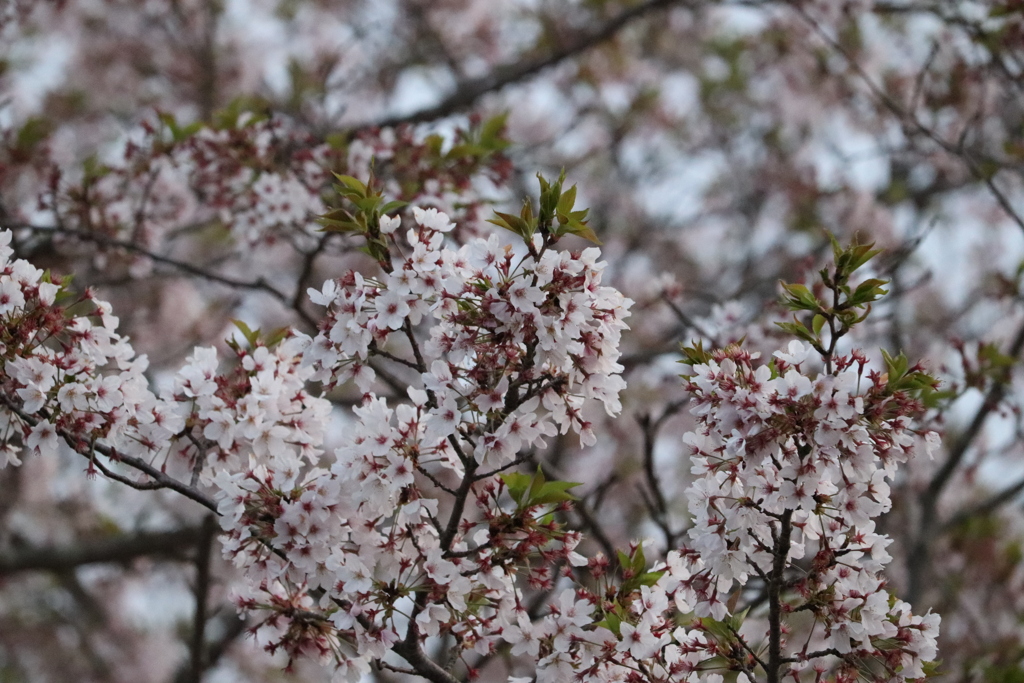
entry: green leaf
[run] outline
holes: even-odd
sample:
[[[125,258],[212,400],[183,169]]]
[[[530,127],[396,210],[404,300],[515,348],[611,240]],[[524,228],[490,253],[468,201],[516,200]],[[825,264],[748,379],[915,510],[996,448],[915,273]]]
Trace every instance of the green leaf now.
[[[595,625],[599,627],[604,627],[613,632],[617,636],[621,636],[621,626],[622,620],[620,616],[613,611],[610,610],[605,613],[605,619]]]
[[[832,248],[834,262],[838,265],[843,256],[845,250],[843,248],[833,233],[827,232]]]
[[[630,567],[637,576],[641,575],[646,567],[646,561],[642,544],[637,546],[637,547],[632,559],[632,562]]]
[[[703,630],[715,637],[716,640],[728,642],[734,640],[734,635],[727,622],[717,620],[710,617],[701,617],[700,624]]]
[[[478,158],[486,156],[490,151],[483,146],[478,144],[464,143],[453,146],[446,155],[446,158],[453,160],[467,158]]]
[[[873,302],[885,295],[889,291],[882,286],[888,284],[888,280],[874,279],[869,279],[859,285],[853,293],[849,295],[846,303],[851,306],[863,307],[865,304]]]
[[[232,319],[232,322],[242,334],[251,349],[255,348],[258,342],[260,330],[258,329],[254,331],[250,329],[248,325],[241,320],[237,319]]]
[[[884,349],[881,350],[890,380],[898,379],[904,376],[909,366],[909,361],[902,352],[894,358]]]
[[[627,568],[631,566],[631,558],[622,551],[620,549],[617,553],[617,557],[620,567]]]
[[[958,393],[952,389],[948,389],[938,390],[930,387],[923,389],[920,393],[919,398],[927,409],[943,409],[948,407],[949,402],[958,397]]]
[[[658,571],[647,572],[640,574],[637,578],[637,582],[642,586],[654,586],[666,572],[662,570]]]
[[[101,163],[95,155],[90,155],[84,159],[82,164],[83,172],[83,183],[88,183],[103,177],[110,173],[111,168],[105,164]]]
[[[389,254],[388,248],[386,244],[378,240],[368,239],[362,250],[378,262],[383,262],[387,261]]]
[[[425,146],[429,149],[434,156],[439,157],[443,148],[444,142],[444,137],[436,133],[428,136],[424,141]]]
[[[524,199],[520,214],[521,219],[530,224],[534,223],[534,216],[532,203],[528,199]]]
[[[565,177],[565,173],[563,169],[557,181],[552,184],[547,181],[539,172],[537,176],[541,189],[540,196],[540,209],[542,219],[548,221],[552,219],[561,198],[561,190]]]
[[[732,615],[727,618],[728,623],[737,631],[741,628],[751,608],[749,605],[747,608],[736,614]]]
[[[570,220],[566,228],[563,232],[581,237],[599,246],[603,244],[591,228],[585,222]]]
[[[41,117],[29,117],[18,131],[15,141],[15,148],[22,153],[29,153],[40,143],[48,137],[53,129],[53,124],[49,121]]]
[[[488,219],[488,222],[511,231],[520,236],[526,238],[533,235],[529,223],[523,217],[511,214],[495,211],[495,218]]]
[[[978,356],[989,368],[998,369],[1003,369],[1012,367],[1016,363],[1016,359],[1012,356],[1002,353],[997,345],[993,343],[987,343],[980,346],[978,352]]]
[[[812,329],[815,336],[820,336],[823,326],[826,321],[825,317],[820,314],[815,314],[812,320]]]
[[[268,348],[272,349],[278,345],[282,341],[288,337],[291,328],[287,327],[283,327],[275,330],[268,336],[265,338],[264,343]]]
[[[368,187],[363,182],[351,176],[334,173],[333,176],[345,186],[360,193],[361,195],[366,196]]]
[[[567,216],[573,211],[577,193],[577,188],[575,184],[566,191],[562,194],[558,201],[556,208],[559,214]]]
[[[543,473],[542,469],[538,466],[537,471],[532,475],[517,473],[509,473],[499,476],[508,488],[510,495],[520,509],[533,506],[564,502],[577,499],[568,490],[582,484],[576,482],[548,481]]]
[[[798,321],[792,322],[780,322],[774,323],[783,330],[801,339],[810,343],[817,343],[817,338],[803,324]]]
[[[315,219],[315,222],[324,227],[322,232],[356,232],[360,231],[362,227],[358,221],[346,210],[341,208],[337,208]]]
[[[213,113],[213,127],[221,130],[237,128],[243,114],[250,114],[245,123],[246,127],[265,120],[269,117],[269,106],[266,100],[260,97],[243,95],[235,98],[225,107]]]
[[[577,482],[550,481],[543,484],[537,492],[531,496],[530,504],[546,504],[576,500],[578,499],[567,491],[582,484]]]
[[[688,346],[681,345],[681,351],[686,358],[678,362],[682,363],[696,365],[706,364],[712,360],[712,356],[703,347],[703,342],[699,340]]]
[[[348,137],[345,133],[337,132],[333,132],[325,135],[325,141],[332,150],[344,150],[347,145]]]
[[[849,328],[862,321],[867,316],[859,316],[855,311],[847,309],[848,310],[840,310],[836,312],[836,316],[840,321],[844,327]]]
[[[520,504],[526,491],[529,487],[533,476],[514,472],[500,475],[498,476],[505,484],[509,491],[510,495],[517,504]]]
[[[850,255],[849,268],[848,272],[851,274],[860,268],[877,255],[883,252],[881,249],[872,249],[873,243],[863,245],[857,244],[852,245],[847,249]]]
[[[510,143],[502,137],[510,113],[506,111],[490,118],[483,122],[480,132],[480,140],[483,146],[499,151],[507,147]]]
[[[381,214],[389,214],[394,211],[398,209],[402,208],[408,205],[408,202],[396,200],[387,203],[383,205],[380,209]]]
[[[804,284],[792,284],[781,281],[779,281],[789,299],[784,299],[782,303],[791,310],[797,310],[818,311],[822,310],[821,305],[816,298]]]

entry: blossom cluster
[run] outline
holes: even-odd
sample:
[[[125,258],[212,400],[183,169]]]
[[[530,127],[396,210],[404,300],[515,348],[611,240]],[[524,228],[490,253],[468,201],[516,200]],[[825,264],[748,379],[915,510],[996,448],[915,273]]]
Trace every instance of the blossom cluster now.
[[[547,617],[535,623],[524,619],[506,633],[514,654],[529,655],[538,663],[538,681],[723,681],[719,668],[732,669],[743,682],[777,667],[776,679],[854,680],[868,670],[887,680],[918,679],[936,654],[939,615],[914,616],[908,604],[890,594],[879,572],[890,559],[885,549],[891,540],[876,532],[873,519],[890,508],[889,485],[898,465],[914,455],[922,441],[929,452],[937,436],[913,431],[909,417],[919,406],[905,394],[891,390],[880,373],[865,373],[865,358],[859,354],[833,359],[837,371],[812,378],[803,371],[812,350],[796,341],[776,353],[772,364],[755,366],[756,356],[734,345],[695,366],[688,385],[698,429],[687,434],[696,478],[686,493],[694,520],[689,547],[670,552],[666,562],[643,575],[623,557],[620,562],[630,573],[620,586],[598,591],[581,586],[563,591]],[[755,607],[760,589],[779,606],[776,613]],[[743,595],[749,608],[738,614],[730,606]],[[802,611],[808,619],[791,620]]]
[[[367,279],[355,271],[310,293],[315,303],[330,306],[308,356],[318,370],[315,378],[331,384],[353,378],[366,390],[374,376],[366,361],[397,338],[406,341],[410,328],[426,319],[434,321],[425,344],[403,363],[420,371],[425,392],[412,398],[429,406],[431,435],[444,440],[462,426],[466,434],[482,433],[474,455],[478,463],[504,466],[521,448],[534,445],[540,435],[578,430],[585,445],[594,441],[581,409],[586,399],[597,399],[610,415],[619,412],[618,392],[623,388],[617,348],[629,303],[616,289],[600,286],[601,270],[597,249],[587,249],[577,255],[544,248],[539,234],[529,254],[500,243],[497,235],[472,241],[457,250],[444,247],[444,233],[454,228],[446,215],[433,209],[415,209],[416,226],[407,232],[409,252],[378,279]],[[381,229],[386,235],[399,229],[398,218],[383,218]],[[531,417],[540,405],[546,412],[544,419]]]
[[[4,437],[3,456],[6,463],[20,464],[19,449],[22,445],[33,452],[53,452],[62,441],[90,459],[90,466],[117,477],[115,462],[126,461],[139,465],[147,476],[193,472],[196,480],[209,482],[215,470],[250,468],[250,459],[273,458],[278,467],[300,468],[302,463],[316,459],[330,403],[309,395],[303,385],[312,371],[301,364],[300,350],[309,342],[296,336],[282,341],[273,352],[265,347],[237,350],[235,369],[221,374],[215,349],[198,349],[175,377],[174,389],[158,396],[148,387],[146,356],[136,356],[128,340],[116,331],[118,323],[109,304],[88,293],[74,299],[64,284],[50,282],[48,276],[23,259],[12,259],[11,232],[0,232],[0,305],[3,402],[0,408]]]
[[[447,146],[437,134],[427,135],[414,126],[361,130],[347,146],[345,162],[349,174],[361,178],[376,175],[383,183],[387,194],[424,208],[434,208],[449,215],[455,222],[460,233],[477,234],[477,223],[482,221],[484,208],[503,195],[499,188],[506,187],[513,171],[511,161],[499,152],[505,146],[499,135],[478,135],[480,128],[499,123],[503,129],[505,117],[499,116],[484,122],[476,113],[469,116],[469,129],[456,131],[452,146]],[[472,137],[486,138],[469,142]]]
[[[152,454],[163,448],[184,422],[169,403],[160,401],[151,393],[144,375],[146,358],[136,358],[128,341],[116,333],[118,321],[108,304],[94,299],[89,291],[71,301],[65,287],[23,259],[12,259],[11,231],[0,232],[0,319],[3,323],[0,350],[3,394],[0,411],[3,433],[3,456],[6,463],[20,464],[19,449],[22,445],[35,452],[55,450],[62,438],[84,453],[91,453],[98,447],[112,454]]]
[[[520,253],[492,238],[454,249],[443,244],[452,222],[434,209],[415,210],[416,226],[406,235],[411,252],[372,284],[355,273],[327,284],[315,298],[331,307],[322,333],[315,341],[293,333],[273,346],[236,347],[236,363],[223,372],[214,348],[198,348],[161,397],[151,393],[144,377],[145,357],[137,359],[106,304],[88,295],[75,303],[86,308],[79,316],[55,304],[64,289],[3,247],[5,454],[17,465],[18,442],[33,450],[55,450],[60,440],[89,457],[91,466],[130,483],[114,463],[139,464],[147,475],[172,473],[213,488],[219,502],[227,554],[245,569],[252,594],[241,605],[273,612],[265,627],[289,623],[272,643],[296,654],[320,646],[356,675],[397,640],[400,615],[410,609],[423,636],[455,631],[466,648],[487,652],[503,629],[495,614],[516,611],[514,578],[522,570],[536,586],[551,582],[550,562],[583,562],[572,550],[580,538],[541,518],[542,503],[523,502],[510,511],[507,488],[496,475],[522,451],[540,445],[544,438],[572,429],[590,442],[583,401],[596,397],[612,414],[618,410],[618,342],[629,301],[601,284],[596,249],[577,255],[559,253],[537,241],[530,253]],[[396,409],[368,392],[356,413],[358,421],[328,469],[316,466],[330,403],[305,392],[308,379],[337,381],[372,356],[401,361],[389,337],[397,332],[410,343],[421,382]],[[295,610],[319,593],[319,614],[310,637],[311,609]],[[411,331],[433,320],[421,349]],[[462,518],[467,498],[477,521]],[[385,230],[394,233],[398,219],[385,219]]]
[[[136,484],[171,475],[198,498],[196,484],[214,495],[225,551],[244,575],[239,607],[263,615],[256,631],[268,650],[334,663],[340,679],[357,680],[390,651],[420,663],[427,638],[450,636],[458,657],[491,655],[505,643],[513,657],[530,656],[539,681],[723,681],[709,661],[739,672],[741,683],[757,678],[757,669],[802,681],[806,674],[843,682],[869,669],[889,680],[919,679],[935,653],[938,616],[918,616],[888,592],[880,572],[890,558],[872,520],[890,507],[889,484],[898,466],[936,438],[912,428],[918,403],[857,353],[828,359],[828,372],[810,375],[812,349],[796,341],[762,365],[736,344],[695,364],[688,382],[697,429],[686,435],[696,477],[687,494],[694,520],[689,543],[649,570],[640,545],[618,558],[623,580],[612,583],[607,557],[585,558],[575,551],[581,535],[560,526],[556,513],[568,507],[571,484],[513,472],[551,437],[575,431],[583,444],[593,444],[588,403],[617,415],[622,381],[618,347],[631,301],[603,283],[598,250],[555,251],[556,236],[540,230],[523,244],[502,244],[497,235],[457,245],[448,237],[455,226],[444,212],[416,207],[408,218],[381,216],[368,235],[382,245],[375,276],[352,271],[308,294],[327,309],[315,338],[287,331],[277,339],[230,343],[236,358],[225,366],[214,348],[197,348],[164,394],[153,394],[108,305],[87,294],[65,308],[67,289],[12,253],[10,232],[0,233],[4,459],[18,465],[18,446],[49,452],[63,441],[106,475]],[[327,392],[352,379],[363,396],[332,460],[320,463],[332,404],[308,389],[316,381]],[[546,617],[529,616],[521,596],[528,588],[557,592]],[[762,589],[771,607],[735,613],[734,601]],[[399,395],[377,396],[378,376],[385,371]],[[567,585],[557,572],[573,568],[594,579]],[[143,472],[132,481],[118,467],[119,460]],[[799,611],[808,615],[797,626],[782,622]]]
[[[879,573],[891,558],[886,551],[891,539],[876,532],[874,519],[890,509],[889,484],[899,466],[922,448],[930,454],[937,441],[936,433],[918,434],[910,419],[921,406],[904,391],[894,391],[882,373],[866,371],[866,359],[858,353],[832,359],[836,369],[812,378],[802,370],[816,354],[802,342],[792,342],[786,351],[775,352],[772,365],[753,366],[756,356],[734,346],[695,368],[689,383],[699,427],[685,438],[693,452],[693,473],[698,477],[687,493],[694,522],[689,537],[710,582],[694,608],[697,615],[725,619],[728,595],[757,576],[792,594],[789,610],[810,612],[814,618],[796,659],[803,662],[811,650],[827,651],[838,667],[849,667],[851,653],[858,659],[873,658],[898,679],[923,677],[923,664],[935,658],[938,615],[913,616],[907,604],[889,594]],[[792,576],[779,571],[781,567],[794,567]]]
[[[386,189],[396,197],[444,210],[468,222],[476,222],[478,208],[492,199],[487,193],[509,173],[503,156],[492,151],[481,157],[445,154],[411,127],[367,131],[346,145],[316,137],[285,116],[226,112],[217,126],[180,126],[169,113],[144,122],[125,144],[123,157],[108,164],[90,163],[76,179],[52,173],[38,204],[51,212],[57,224],[103,246],[106,240],[128,241],[145,251],[161,251],[180,229],[212,224],[227,230],[233,242],[247,249],[286,240],[301,249],[309,248],[316,238],[314,218],[325,212],[323,197],[329,190],[333,170],[350,168],[359,174],[373,173],[375,163],[387,167]],[[128,271],[135,276],[146,275],[153,264],[142,254],[132,253]]]
[[[324,212],[321,196],[338,153],[329,146],[297,130],[281,117],[259,119],[242,113],[233,124],[182,131],[168,114],[158,122],[144,122],[141,138],[127,141],[123,162],[86,171],[81,181],[60,186],[51,207],[61,220],[112,238],[130,234],[137,245],[153,248],[161,244],[176,227],[216,220],[239,242],[249,246],[278,236],[309,233],[314,215]]]
[[[613,289],[602,286],[596,249],[574,254],[554,251],[539,238],[526,253],[500,243],[496,236],[454,248],[444,242],[453,226],[446,214],[417,208],[403,245],[396,240],[400,219],[383,217],[380,228],[394,250],[408,253],[391,261],[375,279],[352,272],[309,293],[315,302],[329,307],[320,333],[304,354],[313,378],[330,387],[353,377],[365,394],[330,468],[282,469],[264,458],[256,469],[216,475],[223,524],[231,536],[226,549],[248,573],[251,591],[241,605],[269,612],[264,635],[272,647],[335,658],[354,678],[402,638],[402,623],[411,620],[418,636],[455,635],[464,650],[487,654],[518,609],[516,580],[523,576],[535,587],[552,584],[551,563],[586,563],[573,549],[580,538],[542,517],[559,498],[510,505],[508,487],[497,475],[522,453],[542,445],[544,438],[573,430],[592,443],[582,404],[593,398],[615,414],[621,381],[617,347],[629,302]],[[407,390],[408,402],[393,407],[374,393],[373,361],[385,361],[418,375]]]

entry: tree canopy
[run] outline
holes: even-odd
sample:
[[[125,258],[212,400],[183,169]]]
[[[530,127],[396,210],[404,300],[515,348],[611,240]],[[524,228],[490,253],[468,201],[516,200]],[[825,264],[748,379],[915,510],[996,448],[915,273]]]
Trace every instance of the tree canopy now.
[[[7,0],[0,7],[0,464],[0,676],[12,681],[275,681],[291,668],[297,680],[685,680],[718,683],[920,678],[1009,683],[1024,672],[1024,530],[1020,355],[1024,342],[1024,193],[1024,6],[1015,0],[572,0],[332,0]]]

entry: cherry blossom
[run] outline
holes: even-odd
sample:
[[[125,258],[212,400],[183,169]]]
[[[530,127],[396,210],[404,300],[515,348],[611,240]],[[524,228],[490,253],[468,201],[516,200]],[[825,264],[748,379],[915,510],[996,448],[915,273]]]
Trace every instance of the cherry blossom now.
[[[255,630],[266,649],[334,666],[339,677],[355,681],[392,650],[416,666],[426,639],[452,635],[462,655],[489,655],[504,644],[536,661],[537,680],[619,681],[635,679],[713,683],[721,677],[701,666],[717,656],[743,676],[803,680],[806,662],[839,681],[867,666],[879,666],[888,681],[920,678],[936,653],[937,615],[914,616],[908,604],[890,595],[879,573],[891,558],[873,520],[890,508],[889,487],[898,467],[936,439],[912,425],[919,403],[857,354],[824,356],[827,373],[804,374],[815,348],[793,341],[768,364],[736,344],[694,361],[686,382],[697,427],[682,438],[692,453],[689,543],[647,568],[642,542],[619,556],[620,580],[607,573],[607,561],[575,552],[580,536],[557,522],[556,514],[569,508],[573,484],[515,472],[545,440],[573,431],[585,446],[595,443],[586,405],[600,404],[611,417],[621,411],[619,345],[631,301],[603,283],[598,250],[557,251],[557,234],[539,233],[522,244],[505,244],[494,235],[453,244],[449,217],[432,208],[412,211],[415,226],[399,236],[394,219],[381,219],[380,274],[347,273],[308,294],[326,310],[316,338],[286,330],[271,340],[240,326],[245,342],[230,341],[233,358],[222,360],[215,348],[197,347],[164,393],[153,395],[108,303],[83,295],[84,315],[57,307],[41,272],[6,252],[0,281],[10,286],[5,344],[4,420],[26,449],[35,453],[65,443],[106,475],[127,481],[117,461],[142,469],[140,484],[170,485],[218,510],[224,552],[246,579],[236,604],[259,619]],[[332,459],[321,462],[331,403],[308,388],[314,380],[329,391],[352,379],[363,395]],[[522,587],[559,591],[544,617],[523,617]],[[408,381],[404,395],[381,397],[373,365],[385,362]],[[767,592],[771,609],[734,614],[732,603],[755,581]],[[594,582],[570,582],[551,567],[588,568]],[[799,627],[783,625],[784,614],[808,612]],[[44,345],[45,335],[72,343]],[[6,465],[22,461],[10,450]]]

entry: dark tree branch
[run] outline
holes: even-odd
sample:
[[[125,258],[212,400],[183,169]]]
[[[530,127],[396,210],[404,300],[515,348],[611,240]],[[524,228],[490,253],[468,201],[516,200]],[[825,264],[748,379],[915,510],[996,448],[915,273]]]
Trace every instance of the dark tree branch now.
[[[660,299],[669,307],[685,329],[691,329],[710,341],[712,345],[716,347],[720,345],[717,339],[711,335],[698,323],[690,316],[686,313],[668,296],[663,294]]]
[[[91,539],[75,545],[51,547],[9,548],[0,553],[0,575],[6,575],[27,571],[41,571],[64,572],[86,564],[109,563],[128,563],[139,557],[156,556],[183,561],[187,551],[207,538],[207,533],[203,527],[190,527],[166,532],[145,532],[121,535],[110,538]]]
[[[302,313],[302,304],[308,287],[309,279],[313,274],[315,262],[318,256],[323,253],[333,233],[324,233],[319,240],[316,248],[310,252],[304,255],[302,268],[298,278],[295,292],[291,302],[290,307],[301,315]]]
[[[428,657],[423,651],[418,641],[418,631],[415,627],[415,622],[410,622],[410,635],[415,634],[416,639],[408,638],[394,646],[394,651],[405,659],[419,675],[434,683],[458,683],[457,679]]]
[[[206,0],[203,8],[205,16],[202,28],[202,36],[195,54],[199,76],[197,87],[197,99],[202,120],[207,122],[212,121],[217,99],[217,72],[218,68],[216,37],[220,16],[223,9],[221,0]]]
[[[994,380],[992,384],[966,430],[959,435],[950,448],[948,456],[920,496],[920,518],[915,542],[908,558],[908,597],[911,602],[918,599],[923,589],[923,579],[928,560],[929,546],[935,531],[942,528],[937,519],[938,500],[971,446],[976,440],[989,416],[1003,401],[1009,382]],[[1016,359],[1024,348],[1024,323],[1019,328],[1007,354]],[[1002,493],[1012,497],[1016,492]],[[997,501],[996,506],[1003,503]]]
[[[1024,477],[1013,484],[973,507],[958,512],[942,525],[941,531],[951,530],[975,517],[987,515],[992,513],[1013,500],[1024,491]]]
[[[221,636],[211,643],[206,644],[204,656],[204,666],[206,670],[212,669],[227,651],[231,644],[247,631],[250,625],[246,620],[239,617],[233,605],[226,605],[220,609],[216,618],[223,632]],[[190,683],[191,661],[186,666],[180,667],[173,679],[174,683]]]
[[[207,618],[207,603],[210,586],[210,565],[212,544],[217,534],[217,526],[214,516],[208,514],[204,519],[201,527],[202,537],[198,545],[195,559],[196,573],[196,582],[194,592],[196,601],[190,645],[190,670],[189,683],[201,683],[206,664],[204,640]]]
[[[616,550],[614,545],[608,536],[601,524],[590,509],[585,500],[581,499],[574,502],[572,508],[581,520],[583,526],[587,529],[591,536],[598,544],[608,559],[616,566],[618,562]]]
[[[42,226],[20,223],[3,225],[4,228],[31,230],[38,233],[54,235],[65,235],[108,248],[122,249],[175,269],[184,273],[233,288],[265,292],[295,312],[306,324],[315,329],[317,321],[298,307],[293,307],[293,301],[298,297],[290,297],[274,287],[261,277],[253,281],[242,280],[214,273],[190,263],[157,254],[133,243],[114,239],[98,233],[57,226]]]
[[[768,683],[779,683],[779,669],[783,663],[781,642],[782,638],[782,614],[781,593],[785,580],[784,575],[791,543],[792,523],[792,510],[787,510],[782,514],[774,548],[773,567],[767,583],[769,606],[769,643],[768,664],[766,671]]]
[[[928,498],[934,499],[939,496],[957,467],[963,459],[967,451],[979,434],[988,416],[1001,402],[1006,393],[1008,382],[994,381],[985,398],[968,427],[956,440],[950,449],[950,455],[939,470],[934,476],[924,494]],[[1019,329],[1007,353],[1009,357],[1016,359],[1024,348],[1024,323]]]
[[[730,626],[730,629],[737,640],[740,644],[750,655],[755,662],[764,669],[767,670],[768,666],[750,646],[739,632],[738,630]],[[748,670],[747,673],[753,673]]]
[[[654,457],[655,444],[658,432],[667,420],[678,412],[686,404],[687,399],[671,402],[655,420],[648,414],[638,415],[637,419],[643,433],[643,460],[644,470],[647,486],[653,496],[653,500],[649,505],[652,518],[662,531],[665,538],[667,549],[672,549],[675,543],[676,533],[671,529],[668,504],[655,468]]]
[[[434,121],[472,107],[483,96],[533,76],[546,69],[585,52],[611,39],[628,26],[658,10],[682,3],[678,0],[649,0],[622,12],[595,29],[577,36],[561,47],[542,57],[531,58],[497,67],[489,75],[460,82],[449,95],[436,105],[409,114],[393,116],[352,126],[354,128],[385,127]]]

